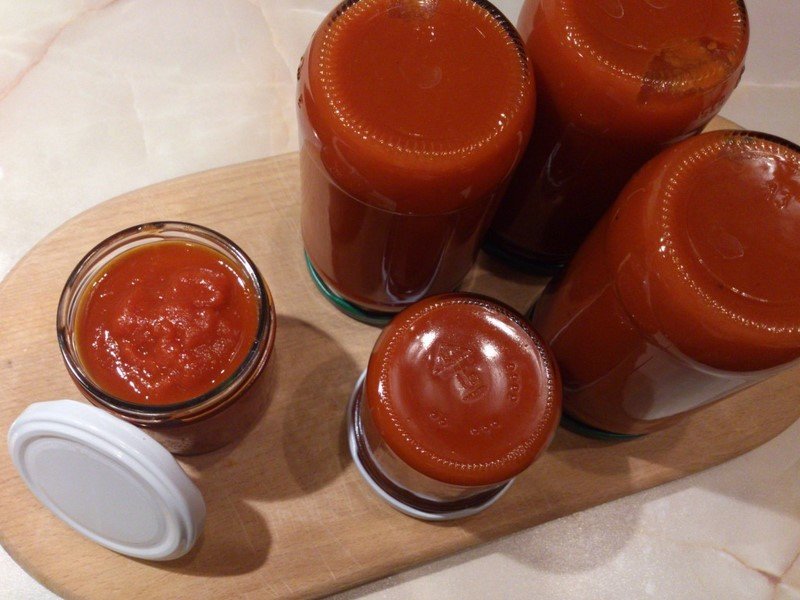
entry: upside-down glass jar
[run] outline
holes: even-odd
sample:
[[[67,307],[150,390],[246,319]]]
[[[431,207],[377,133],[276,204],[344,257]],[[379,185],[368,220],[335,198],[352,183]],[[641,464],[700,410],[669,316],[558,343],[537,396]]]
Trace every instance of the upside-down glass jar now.
[[[181,222],[155,222],[132,227],[103,240],[81,260],[67,280],[58,307],[57,334],[62,356],[70,375],[82,394],[93,404],[141,428],[173,454],[197,454],[215,450],[243,436],[258,419],[268,403],[269,383],[265,370],[275,342],[276,316],[271,294],[254,263],[233,241],[205,227]]]
[[[536,129],[492,224],[485,248],[522,266],[552,272],[563,267],[633,174],[647,161],[669,145],[700,132],[732,93],[742,74],[749,33],[747,14],[742,0],[526,0],[517,23],[533,65],[537,86]]]
[[[550,346],[558,362],[564,382],[564,412],[592,435],[638,435],[664,428],[695,411],[772,375],[800,358],[800,147],[768,134],[737,131],[717,131],[686,140],[652,159],[635,175],[577,253],[564,275],[547,285],[533,312],[533,324]]]
[[[302,202],[301,227],[308,268],[321,292],[342,311],[365,322],[383,323],[405,307],[426,296],[455,290],[472,265],[492,215],[530,135],[535,104],[531,69],[521,40],[512,24],[492,5],[482,0],[348,0],[334,9],[313,37],[298,71],[298,108]]]
[[[427,298],[404,310],[385,328],[375,344],[365,374],[359,379],[350,401],[348,429],[351,454],[361,474],[376,493],[400,512],[425,520],[455,519],[476,513],[492,505],[549,444],[560,419],[561,387],[558,369],[547,347],[522,316],[507,306],[483,296],[453,293]]]

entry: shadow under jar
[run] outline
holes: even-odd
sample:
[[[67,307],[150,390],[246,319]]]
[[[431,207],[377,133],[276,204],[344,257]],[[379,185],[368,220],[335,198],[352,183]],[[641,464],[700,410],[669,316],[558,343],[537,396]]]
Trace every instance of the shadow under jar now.
[[[793,363],[800,355],[800,147],[767,134],[721,130],[687,139],[651,160],[632,179],[580,249],[564,274],[546,287],[534,310],[533,322],[551,348],[559,364],[564,383],[564,414],[589,427],[584,432],[601,436],[606,432],[634,435],[662,429],[694,411],[764,379]]]
[[[455,290],[474,262],[481,242],[505,186],[527,143],[533,119],[534,95],[531,70],[522,42],[512,25],[489,3],[479,0],[358,0],[341,3],[315,33],[298,71],[298,107],[302,201],[301,226],[308,267],[318,287],[339,309],[362,321],[384,323],[396,312],[425,296]]]
[[[408,515],[427,520],[455,519],[476,513],[492,505],[548,445],[560,420],[561,380],[550,352],[523,317],[506,306],[483,296],[453,293],[430,297],[402,311],[384,330],[373,348],[367,370],[356,385],[349,407],[349,445],[355,464],[374,491],[396,509]]]
[[[555,272],[564,266],[634,173],[661,150],[702,130],[733,92],[742,74],[749,33],[745,5],[739,0],[526,0],[517,23],[532,62],[537,86],[537,102],[534,134],[489,230],[487,250],[523,267],[538,271]]]
[[[205,227],[179,222],[154,222],[126,229],[102,241],[79,262],[66,283],[58,306],[57,333],[62,356],[73,380],[87,400],[126,421],[142,428],[173,454],[197,454],[215,450],[242,437],[260,417],[268,401],[265,369],[274,346],[276,322],[274,305],[268,289],[255,265],[233,241]]]

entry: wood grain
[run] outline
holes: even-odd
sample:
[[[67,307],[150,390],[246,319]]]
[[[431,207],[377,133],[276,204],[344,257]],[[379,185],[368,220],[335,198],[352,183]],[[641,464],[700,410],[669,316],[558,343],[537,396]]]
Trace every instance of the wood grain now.
[[[772,438],[800,417],[800,371],[795,369],[698,413],[670,430],[625,443],[593,442],[560,429],[549,451],[516,481],[506,496],[488,511],[464,521],[442,525],[420,522],[399,514],[381,502],[360,478],[346,451],[344,410],[351,388],[366,361],[379,330],[342,316],[317,293],[304,268],[298,222],[298,161],[294,154],[219,169],[164,183],[116,198],[71,220],[40,243],[13,270],[0,286],[0,419],[3,433],[29,402],[79,396],[62,365],[55,338],[55,312],[60,290],[71,269],[87,250],[107,235],[140,222],[167,219],[186,220],[209,226],[236,240],[259,266],[273,292],[278,312],[278,335],[272,373],[273,395],[267,412],[255,428],[238,443],[216,453],[180,461],[204,493],[208,509],[207,529],[195,549],[185,558],[166,564],[141,562],[117,555],[80,537],[38,504],[16,473],[7,452],[0,452],[0,541],[16,561],[54,592],[69,598],[147,597],[152,598],[265,598],[318,596],[350,587],[453,552],[719,464]],[[463,287],[498,297],[521,310],[529,308],[545,280],[522,275],[483,256]]]

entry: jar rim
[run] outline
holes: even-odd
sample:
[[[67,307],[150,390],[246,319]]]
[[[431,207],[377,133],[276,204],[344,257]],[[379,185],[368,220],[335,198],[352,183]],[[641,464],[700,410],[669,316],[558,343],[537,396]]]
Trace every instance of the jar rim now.
[[[154,221],[128,227],[104,239],[87,252],[74,268],[67,279],[59,299],[56,324],[58,344],[63,360],[72,379],[90,400],[131,421],[158,422],[178,416],[196,418],[209,412],[219,410],[241,394],[262,370],[271,354],[275,339],[276,315],[271,292],[252,259],[231,239],[208,227],[183,221]],[[172,240],[184,240],[199,244],[221,253],[242,269],[256,293],[258,304],[258,321],[254,340],[244,360],[227,378],[203,394],[178,402],[167,404],[148,404],[126,401],[109,393],[94,383],[81,362],[71,340],[75,310],[83,296],[86,287],[102,267],[118,256],[136,247]]]

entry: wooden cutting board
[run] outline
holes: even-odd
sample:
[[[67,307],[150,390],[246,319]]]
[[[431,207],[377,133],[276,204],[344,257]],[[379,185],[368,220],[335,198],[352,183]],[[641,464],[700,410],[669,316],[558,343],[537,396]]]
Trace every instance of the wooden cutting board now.
[[[71,220],[35,247],[0,284],[0,429],[4,435],[13,419],[32,401],[79,396],[62,365],[55,337],[56,304],[63,284],[74,265],[96,242],[121,229],[145,221],[176,219],[207,225],[236,240],[260,267],[273,293],[278,313],[278,333],[273,368],[273,398],[261,422],[239,443],[215,453],[180,461],[204,494],[208,510],[205,533],[189,555],[171,563],[149,563],[126,558],[89,542],[60,522],[36,501],[16,474],[7,451],[0,451],[0,543],[30,574],[61,596],[85,598],[265,598],[317,596],[332,593],[480,543],[696,472],[729,459],[768,441],[800,417],[800,370],[795,369],[698,413],[670,430],[620,444],[589,440],[560,429],[549,451],[516,481],[506,496],[484,513],[456,523],[430,524],[405,517],[381,502],[361,480],[349,456],[345,436],[345,407],[352,387],[365,364],[379,330],[344,317],[320,296],[305,271],[299,229],[298,155],[291,154],[211,171],[160,184],[113,199]],[[523,311],[530,307],[546,280],[518,274],[483,255],[463,288],[497,297]]]

